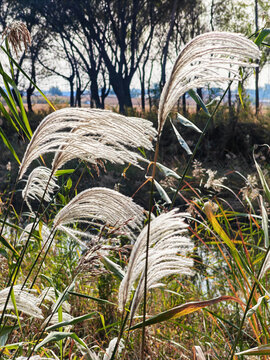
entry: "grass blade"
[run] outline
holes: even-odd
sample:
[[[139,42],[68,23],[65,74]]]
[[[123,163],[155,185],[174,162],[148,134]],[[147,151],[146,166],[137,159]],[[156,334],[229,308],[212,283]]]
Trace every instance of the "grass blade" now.
[[[20,161],[16,153],[16,152],[11,144],[8,139],[1,127],[0,128],[0,135],[4,143],[10,151],[18,163],[19,165],[20,163]]]
[[[176,307],[156,315],[145,321],[145,326],[153,325],[165,321],[177,318],[194,312],[204,308],[205,307],[218,303],[222,301],[234,301],[239,303],[238,299],[232,296],[220,296],[220,297],[209,300],[203,301],[196,301],[187,303]],[[131,327],[130,330],[134,330],[142,327],[143,323],[141,322]]]
[[[64,327],[69,325],[73,325],[85,320],[92,318],[93,315],[98,313],[94,312],[92,312],[92,313],[80,316],[72,319],[68,321],[63,321],[57,324],[50,326],[46,328],[46,331],[51,331],[57,329],[61,327]]]

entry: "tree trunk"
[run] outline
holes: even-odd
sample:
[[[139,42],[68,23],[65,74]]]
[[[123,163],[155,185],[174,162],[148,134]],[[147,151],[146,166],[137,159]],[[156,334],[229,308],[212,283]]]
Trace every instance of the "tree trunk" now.
[[[34,87],[31,87],[31,84],[27,89],[27,102],[28,112],[33,112],[32,104],[31,100],[31,96],[32,96],[34,91]]]
[[[96,108],[102,108],[102,106],[99,95],[98,85],[96,77],[91,77],[91,83],[90,87],[92,100],[94,103]]]
[[[173,29],[175,22],[176,10],[177,4],[177,0],[175,0],[173,4],[170,21],[170,24],[166,39],[165,45],[163,48],[161,62],[161,72],[160,87],[160,91],[162,91],[166,81],[166,66],[168,54],[169,46],[171,37],[173,33]]]
[[[186,116],[187,109],[186,106],[186,94],[185,92],[182,96],[182,101],[183,115]]]
[[[110,79],[111,84],[114,91],[117,97],[119,105],[119,112],[125,114],[127,111],[127,109],[132,108],[132,103],[130,91],[130,81],[119,76]]]
[[[74,105],[74,88],[73,79],[69,81],[70,87],[70,107],[73,107]]]
[[[76,95],[76,99],[75,104],[77,107],[81,107],[81,98],[82,92],[80,88],[78,87],[77,86]]]
[[[202,100],[203,100],[202,89],[203,88],[197,88],[197,94],[199,95]],[[196,107],[196,112],[198,113],[201,107],[199,107],[201,106],[197,104]]]

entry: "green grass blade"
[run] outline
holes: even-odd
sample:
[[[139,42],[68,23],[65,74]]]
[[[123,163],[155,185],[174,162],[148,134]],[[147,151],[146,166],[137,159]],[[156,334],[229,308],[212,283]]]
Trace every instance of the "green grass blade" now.
[[[192,152],[189,147],[185,140],[183,138],[178,131],[174,125],[171,120],[170,120],[172,127],[179,143],[187,153],[188,155],[192,155]]]
[[[268,28],[264,28],[266,29],[262,29],[257,37],[254,42],[255,42],[255,44],[259,46],[260,45],[261,45],[265,38],[269,35],[270,35],[270,29]]]
[[[178,113],[177,114],[177,118],[183,126],[192,128],[194,130],[197,132],[202,133],[202,131],[192,122],[186,118],[182,115]]]
[[[38,344],[35,350],[37,351],[38,350],[45,345],[50,342],[52,342],[54,343],[67,338],[69,337],[73,339],[85,348],[87,348],[87,346],[82,339],[79,338],[75,333],[61,332],[52,332],[42,341]]]
[[[20,166],[20,161],[16,153],[16,152],[9,141],[2,128],[0,126],[0,135],[4,143],[10,151]]]
[[[11,300],[13,304],[14,308],[14,311],[16,315],[18,324],[20,329],[21,330],[22,330],[20,320],[18,311],[14,292],[14,287],[12,287],[11,292]]]
[[[1,102],[0,103],[0,110],[5,118],[8,120],[15,129],[18,133],[19,132],[19,128],[16,125],[12,118],[7,111]]]
[[[64,175],[68,174],[72,174],[75,170],[76,169],[65,169],[61,170],[57,170],[55,174],[54,175],[58,177]]]
[[[249,356],[250,355],[257,355],[255,356],[264,355],[270,355],[270,346],[268,343],[267,345],[263,345],[258,347],[252,348],[235,354],[238,356],[243,355]]]
[[[52,108],[54,110],[56,110],[52,103],[50,101],[42,91],[32,80],[20,66],[11,56],[2,45],[1,48],[6,54],[10,59],[11,57],[14,64],[19,70],[30,82],[37,90],[46,101]]]
[[[155,186],[161,197],[165,202],[165,203],[169,205],[170,203],[171,205],[171,201],[168,195],[161,185],[154,179],[154,182]]]
[[[189,314],[204,308],[205,307],[218,303],[222,301],[233,301],[238,302],[240,301],[236,298],[231,296],[220,296],[220,297],[209,300],[203,301],[196,301],[187,303],[176,307],[156,315],[145,321],[145,326],[153,325],[159,323],[172,319],[178,318]],[[140,328],[143,326],[143,322],[141,322],[131,327],[130,330],[132,330]]]
[[[1,235],[0,238],[0,243],[1,243],[10,250],[11,250],[16,257],[19,257],[19,254],[18,253],[12,245]]]
[[[259,175],[260,180],[263,187],[264,192],[266,197],[267,197],[268,201],[270,201],[270,190],[268,185],[261,168],[256,160],[253,151],[253,156],[256,168]],[[267,146],[269,150],[270,149],[269,145],[265,144],[264,146]]]
[[[105,256],[102,256],[101,260],[102,262],[108,270],[112,272],[121,282],[124,277],[124,272],[119,265],[115,263],[111,260]]]
[[[69,291],[69,294],[80,297],[92,300],[102,304],[106,304],[116,306],[118,305],[107,300],[98,298],[88,295],[75,292],[71,291]]]
[[[209,118],[211,115],[208,110],[205,104],[201,98],[195,90],[192,89],[188,91],[188,93],[193,99],[203,110],[208,116]]]
[[[97,314],[97,312],[92,312],[92,313],[80,316],[72,319],[68,321],[63,321],[57,324],[50,326],[46,328],[46,331],[51,331],[57,329],[61,327],[64,327],[70,325],[74,325],[85,320],[87,320],[93,317],[93,315]]]
[[[9,86],[7,85],[10,84],[15,92],[20,110],[21,111],[22,119],[24,125],[27,131],[27,133],[25,130],[25,133],[29,139],[32,137],[32,131],[26,114],[21,96],[21,95],[14,80],[5,72],[2,69],[1,74],[5,83],[6,88],[9,94],[9,97],[12,98],[12,94],[10,90],[8,91]],[[15,103],[12,105],[16,107]]]
[[[260,202],[262,218],[262,228],[264,233],[264,237],[265,243],[264,243],[266,250],[269,246],[269,239],[268,216],[264,203],[262,196],[260,194]]]

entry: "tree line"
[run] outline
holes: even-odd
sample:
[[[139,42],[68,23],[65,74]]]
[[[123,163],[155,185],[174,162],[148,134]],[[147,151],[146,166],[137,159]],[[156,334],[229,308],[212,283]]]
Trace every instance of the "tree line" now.
[[[112,89],[118,100],[120,113],[131,107],[131,83],[135,75],[140,79],[141,105],[144,111],[147,95],[151,107],[151,90],[153,86],[153,74],[158,72],[157,86],[160,91],[166,82],[166,70],[169,62],[191,38],[208,30],[230,30],[246,33],[252,26],[252,21],[247,21],[248,10],[231,0],[211,0],[211,9],[206,9],[203,1],[199,0],[1,0],[0,5],[0,23],[3,30],[11,21],[20,20],[26,24],[32,36],[32,45],[20,57],[19,64],[24,67],[35,83],[53,74],[63,78],[69,85],[71,106],[81,106],[81,97],[85,90],[89,90],[91,95],[91,106],[104,109],[106,97]],[[24,85],[27,97],[28,110],[32,110],[31,96],[35,93],[33,85],[29,83]],[[19,83],[20,77],[19,71],[15,80]],[[186,97],[182,98],[184,109]],[[65,63],[65,69],[59,65]]]

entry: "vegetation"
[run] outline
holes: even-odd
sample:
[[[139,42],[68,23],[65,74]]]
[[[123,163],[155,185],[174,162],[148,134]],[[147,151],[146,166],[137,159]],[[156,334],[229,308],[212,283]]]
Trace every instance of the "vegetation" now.
[[[265,360],[270,354],[268,271],[270,266],[269,223],[268,215],[270,196],[268,168],[269,145],[257,145],[252,153],[253,170],[245,176],[238,171],[222,176],[199,161],[205,152],[213,153],[208,139],[217,137],[218,122],[229,128],[228,134],[236,136],[240,110],[236,105],[228,111],[221,104],[233,81],[239,81],[239,102],[244,104],[243,77],[255,69],[261,56],[260,47],[265,45],[270,29],[262,29],[252,40],[235,33],[211,32],[194,37],[179,54],[165,85],[164,73],[161,78],[161,91],[157,113],[149,113],[154,121],[140,118],[125,106],[130,104],[119,97],[120,110],[126,111],[125,115],[97,108],[75,107],[66,107],[56,110],[46,97],[11,54],[30,44],[30,35],[24,24],[15,21],[5,32],[1,50],[9,65],[0,64],[2,82],[1,95],[5,101],[0,106],[4,122],[0,133],[5,146],[19,167],[13,189],[3,195],[1,203],[0,258],[0,359],[95,359],[111,360],[116,359],[243,359],[247,356],[262,356]],[[26,113],[16,79],[18,71],[51,106],[51,111],[33,130],[30,125],[31,109]],[[96,19],[90,7],[85,19],[96,51],[101,52],[105,66],[116,59],[125,63],[125,51],[118,59],[118,49],[106,63],[102,41],[96,37],[106,24],[102,17],[97,18],[101,23],[88,23]],[[219,98],[206,105],[194,89],[213,83],[224,84],[228,87]],[[187,92],[204,114],[196,118],[176,111],[177,103]],[[125,13],[112,2],[98,2],[94,11],[110,16],[115,10],[124,15],[116,25],[131,24]],[[184,166],[175,169],[174,150],[171,141],[173,133],[186,158]],[[219,141],[218,154],[229,161],[236,155],[228,143]],[[134,45],[134,57],[123,78],[142,64],[140,50]],[[173,36],[172,29],[177,22],[176,2],[172,2],[167,39]],[[150,9],[151,21],[162,14],[166,20],[166,9],[154,9],[163,3],[154,2]],[[136,23],[141,31],[145,24],[132,17],[131,46],[141,39],[132,36]],[[27,147],[15,148],[10,140],[14,134],[27,142]],[[120,177],[130,182],[131,194],[122,194]],[[119,31],[109,22],[112,44],[117,44]],[[107,177],[107,186],[93,186],[94,179]],[[195,143],[188,142],[190,133],[198,134]],[[6,170],[11,178],[12,165],[8,162]],[[166,65],[167,51],[165,45],[162,57]],[[250,139],[242,139],[248,148],[251,144]],[[119,75],[121,66],[118,62],[115,72]],[[78,17],[71,24],[78,27]],[[137,204],[143,190],[143,201]],[[133,1],[133,6],[139,6],[140,2]]]

